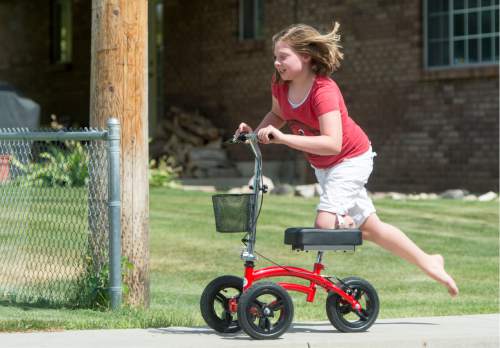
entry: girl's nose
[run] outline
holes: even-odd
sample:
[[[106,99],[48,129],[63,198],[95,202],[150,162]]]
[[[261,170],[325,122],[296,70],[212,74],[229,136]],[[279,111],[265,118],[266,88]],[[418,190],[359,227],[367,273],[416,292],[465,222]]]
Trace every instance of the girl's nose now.
[[[280,66],[280,63],[276,60],[275,59],[274,64],[274,65],[277,70]]]

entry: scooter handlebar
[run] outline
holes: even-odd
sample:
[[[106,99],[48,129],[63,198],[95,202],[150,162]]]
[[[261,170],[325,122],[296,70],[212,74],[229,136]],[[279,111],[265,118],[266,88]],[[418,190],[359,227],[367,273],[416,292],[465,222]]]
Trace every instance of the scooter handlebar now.
[[[257,133],[240,133],[237,137],[233,138],[233,142],[244,142],[248,140],[258,142],[258,138]],[[269,134],[269,139],[273,139],[274,138],[272,134]]]

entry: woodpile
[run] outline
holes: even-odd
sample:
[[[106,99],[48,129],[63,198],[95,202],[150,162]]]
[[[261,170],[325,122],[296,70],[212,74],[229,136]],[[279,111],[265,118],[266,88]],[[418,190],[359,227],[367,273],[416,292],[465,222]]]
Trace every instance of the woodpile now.
[[[222,147],[222,136],[221,131],[212,124],[210,120],[196,112],[188,112],[180,108],[172,106],[166,113],[163,119],[159,120],[149,149],[151,158],[155,159],[159,159],[166,156],[173,158],[177,166],[182,168],[181,176],[186,177],[202,178],[207,177],[227,177],[238,176],[238,172],[234,165],[228,161],[226,152]]]

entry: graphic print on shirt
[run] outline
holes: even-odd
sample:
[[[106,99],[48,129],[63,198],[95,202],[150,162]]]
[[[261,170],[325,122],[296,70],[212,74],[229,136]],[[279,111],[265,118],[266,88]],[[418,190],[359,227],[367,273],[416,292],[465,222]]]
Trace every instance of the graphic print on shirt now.
[[[321,135],[320,131],[311,127],[310,126],[299,121],[294,119],[290,119],[286,121],[288,126],[289,127],[293,134],[298,135],[313,136],[317,136]]]
[[[307,136],[317,136],[321,135],[320,131],[311,127],[310,126],[299,121],[294,119],[290,119],[286,121],[289,128],[294,135]],[[305,157],[312,156],[316,156],[316,155],[306,152],[302,152],[307,156]]]

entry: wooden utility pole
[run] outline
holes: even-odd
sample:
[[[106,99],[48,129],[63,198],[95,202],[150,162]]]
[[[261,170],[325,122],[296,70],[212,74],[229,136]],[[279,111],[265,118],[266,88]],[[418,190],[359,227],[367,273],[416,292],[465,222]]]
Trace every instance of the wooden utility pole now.
[[[148,307],[149,303],[149,249],[148,198],[149,194],[148,183],[148,87],[147,62],[148,42],[147,21],[148,5],[147,0],[92,0],[91,78],[90,126],[104,128],[109,117],[117,117],[121,125],[121,155],[122,253],[133,265],[133,269],[125,279],[130,291],[129,296],[124,298],[132,305]]]

